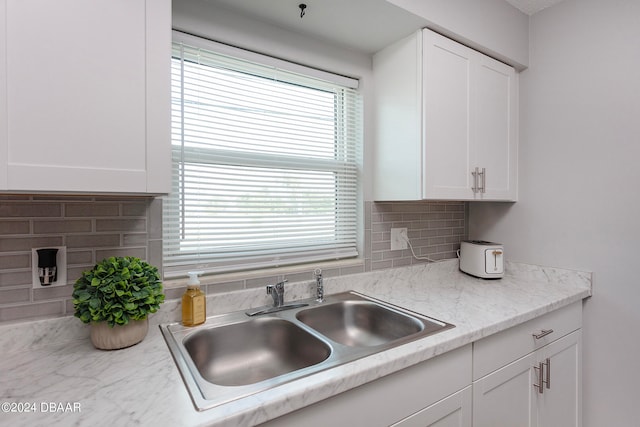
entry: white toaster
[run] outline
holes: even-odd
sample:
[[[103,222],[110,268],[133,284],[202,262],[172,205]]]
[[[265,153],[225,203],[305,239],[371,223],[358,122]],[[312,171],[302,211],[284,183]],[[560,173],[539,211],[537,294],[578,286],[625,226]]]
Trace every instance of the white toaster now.
[[[501,278],[504,274],[504,250],[502,244],[478,240],[466,240],[461,242],[459,254],[459,269],[464,272],[471,275],[482,278]]]

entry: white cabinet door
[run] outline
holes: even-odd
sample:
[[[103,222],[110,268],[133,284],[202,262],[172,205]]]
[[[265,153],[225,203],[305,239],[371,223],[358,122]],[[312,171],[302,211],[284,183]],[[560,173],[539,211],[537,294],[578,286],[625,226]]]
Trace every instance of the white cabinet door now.
[[[582,426],[581,411],[581,330],[577,330],[545,346],[478,380],[473,383],[473,427],[513,426],[546,427],[552,426],[577,427]],[[542,394],[537,386],[542,383]],[[540,378],[540,367],[542,362],[542,375]]]
[[[581,395],[582,391],[581,372],[581,331],[579,330],[554,342],[539,350],[538,359],[542,361],[549,359],[549,365],[545,367],[544,377],[549,379],[549,384],[545,386],[544,392],[536,395],[538,407],[539,421],[537,426],[542,427],[551,426],[578,427],[582,425],[582,418]]]
[[[392,427],[471,427],[472,423],[472,393],[471,386],[470,386],[404,419],[392,425]]]
[[[517,88],[516,75],[513,68],[490,58],[479,55],[474,74],[474,112],[472,116],[472,125],[474,140],[472,147],[472,168],[477,167],[485,172],[480,178],[483,190],[476,194],[476,199],[487,200],[516,200],[517,196],[517,131],[518,118],[517,113]]]
[[[122,192],[144,193],[168,191],[170,170],[169,107],[170,2],[154,0],[6,0],[6,56],[7,110],[6,161],[6,189],[14,191]],[[168,169],[163,172],[149,171],[157,167]]]
[[[423,109],[424,173],[423,198],[473,199],[471,168],[472,168],[472,131],[471,127],[472,101],[472,74],[475,58],[474,51],[451,40],[430,31],[424,30],[423,35]]]
[[[533,385],[535,376],[532,367],[536,362],[535,354],[531,353],[473,383],[473,427],[513,426],[526,427],[537,426],[537,413],[535,405],[535,389]]]

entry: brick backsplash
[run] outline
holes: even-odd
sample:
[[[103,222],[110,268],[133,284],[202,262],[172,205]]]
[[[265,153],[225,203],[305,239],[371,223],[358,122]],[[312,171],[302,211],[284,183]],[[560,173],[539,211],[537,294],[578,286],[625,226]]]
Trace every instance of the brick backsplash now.
[[[371,270],[397,267],[428,262],[428,260],[415,258],[410,249],[391,251],[391,228],[407,228],[409,241],[415,254],[419,258],[428,258],[432,260],[455,258],[461,242],[466,237],[466,204],[462,202],[378,202],[370,204],[370,220],[367,224],[371,228],[365,234],[370,236],[370,256]]]
[[[71,300],[73,284],[84,270],[91,268],[95,263],[108,256],[137,256],[160,268],[162,264],[162,199],[149,198],[60,196],[0,196],[0,322],[37,318],[74,315]],[[353,267],[331,268],[323,271],[325,278],[427,262],[413,258],[410,250],[390,251],[390,231],[392,227],[407,227],[410,241],[417,256],[437,260],[455,257],[455,252],[466,235],[466,203],[460,202],[364,202],[364,265]],[[67,246],[67,285],[48,289],[31,289],[31,248],[47,246]],[[264,276],[252,274],[248,279],[204,285],[207,294],[260,286],[281,277],[272,273]],[[184,287],[166,286],[167,299],[179,298],[184,291]],[[290,282],[310,280],[309,272],[286,275]]]
[[[137,256],[155,265],[161,266],[161,226],[154,221],[161,221],[161,199],[148,198],[61,196],[6,196],[0,196],[0,322],[30,318],[74,315],[71,300],[73,284],[82,273],[104,258],[114,255]],[[31,248],[49,246],[67,246],[67,286],[50,288],[32,289],[31,263]]]

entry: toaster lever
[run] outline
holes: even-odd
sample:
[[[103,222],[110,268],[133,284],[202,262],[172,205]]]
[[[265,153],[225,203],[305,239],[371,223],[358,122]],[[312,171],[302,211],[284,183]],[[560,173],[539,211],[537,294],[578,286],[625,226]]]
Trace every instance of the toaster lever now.
[[[491,253],[494,255],[494,268],[497,269],[497,263],[498,255],[502,255],[503,253],[503,251],[499,250],[495,250]]]

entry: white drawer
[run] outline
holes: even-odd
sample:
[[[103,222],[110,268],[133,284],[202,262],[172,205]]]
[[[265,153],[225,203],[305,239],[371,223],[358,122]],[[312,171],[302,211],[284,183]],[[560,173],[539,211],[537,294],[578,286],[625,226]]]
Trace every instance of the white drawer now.
[[[568,334],[582,327],[582,302],[578,301],[572,304],[498,333],[479,340],[473,344],[473,379],[476,380],[539,348]],[[539,338],[534,337],[534,334],[545,335]],[[546,335],[543,331],[547,331]]]

